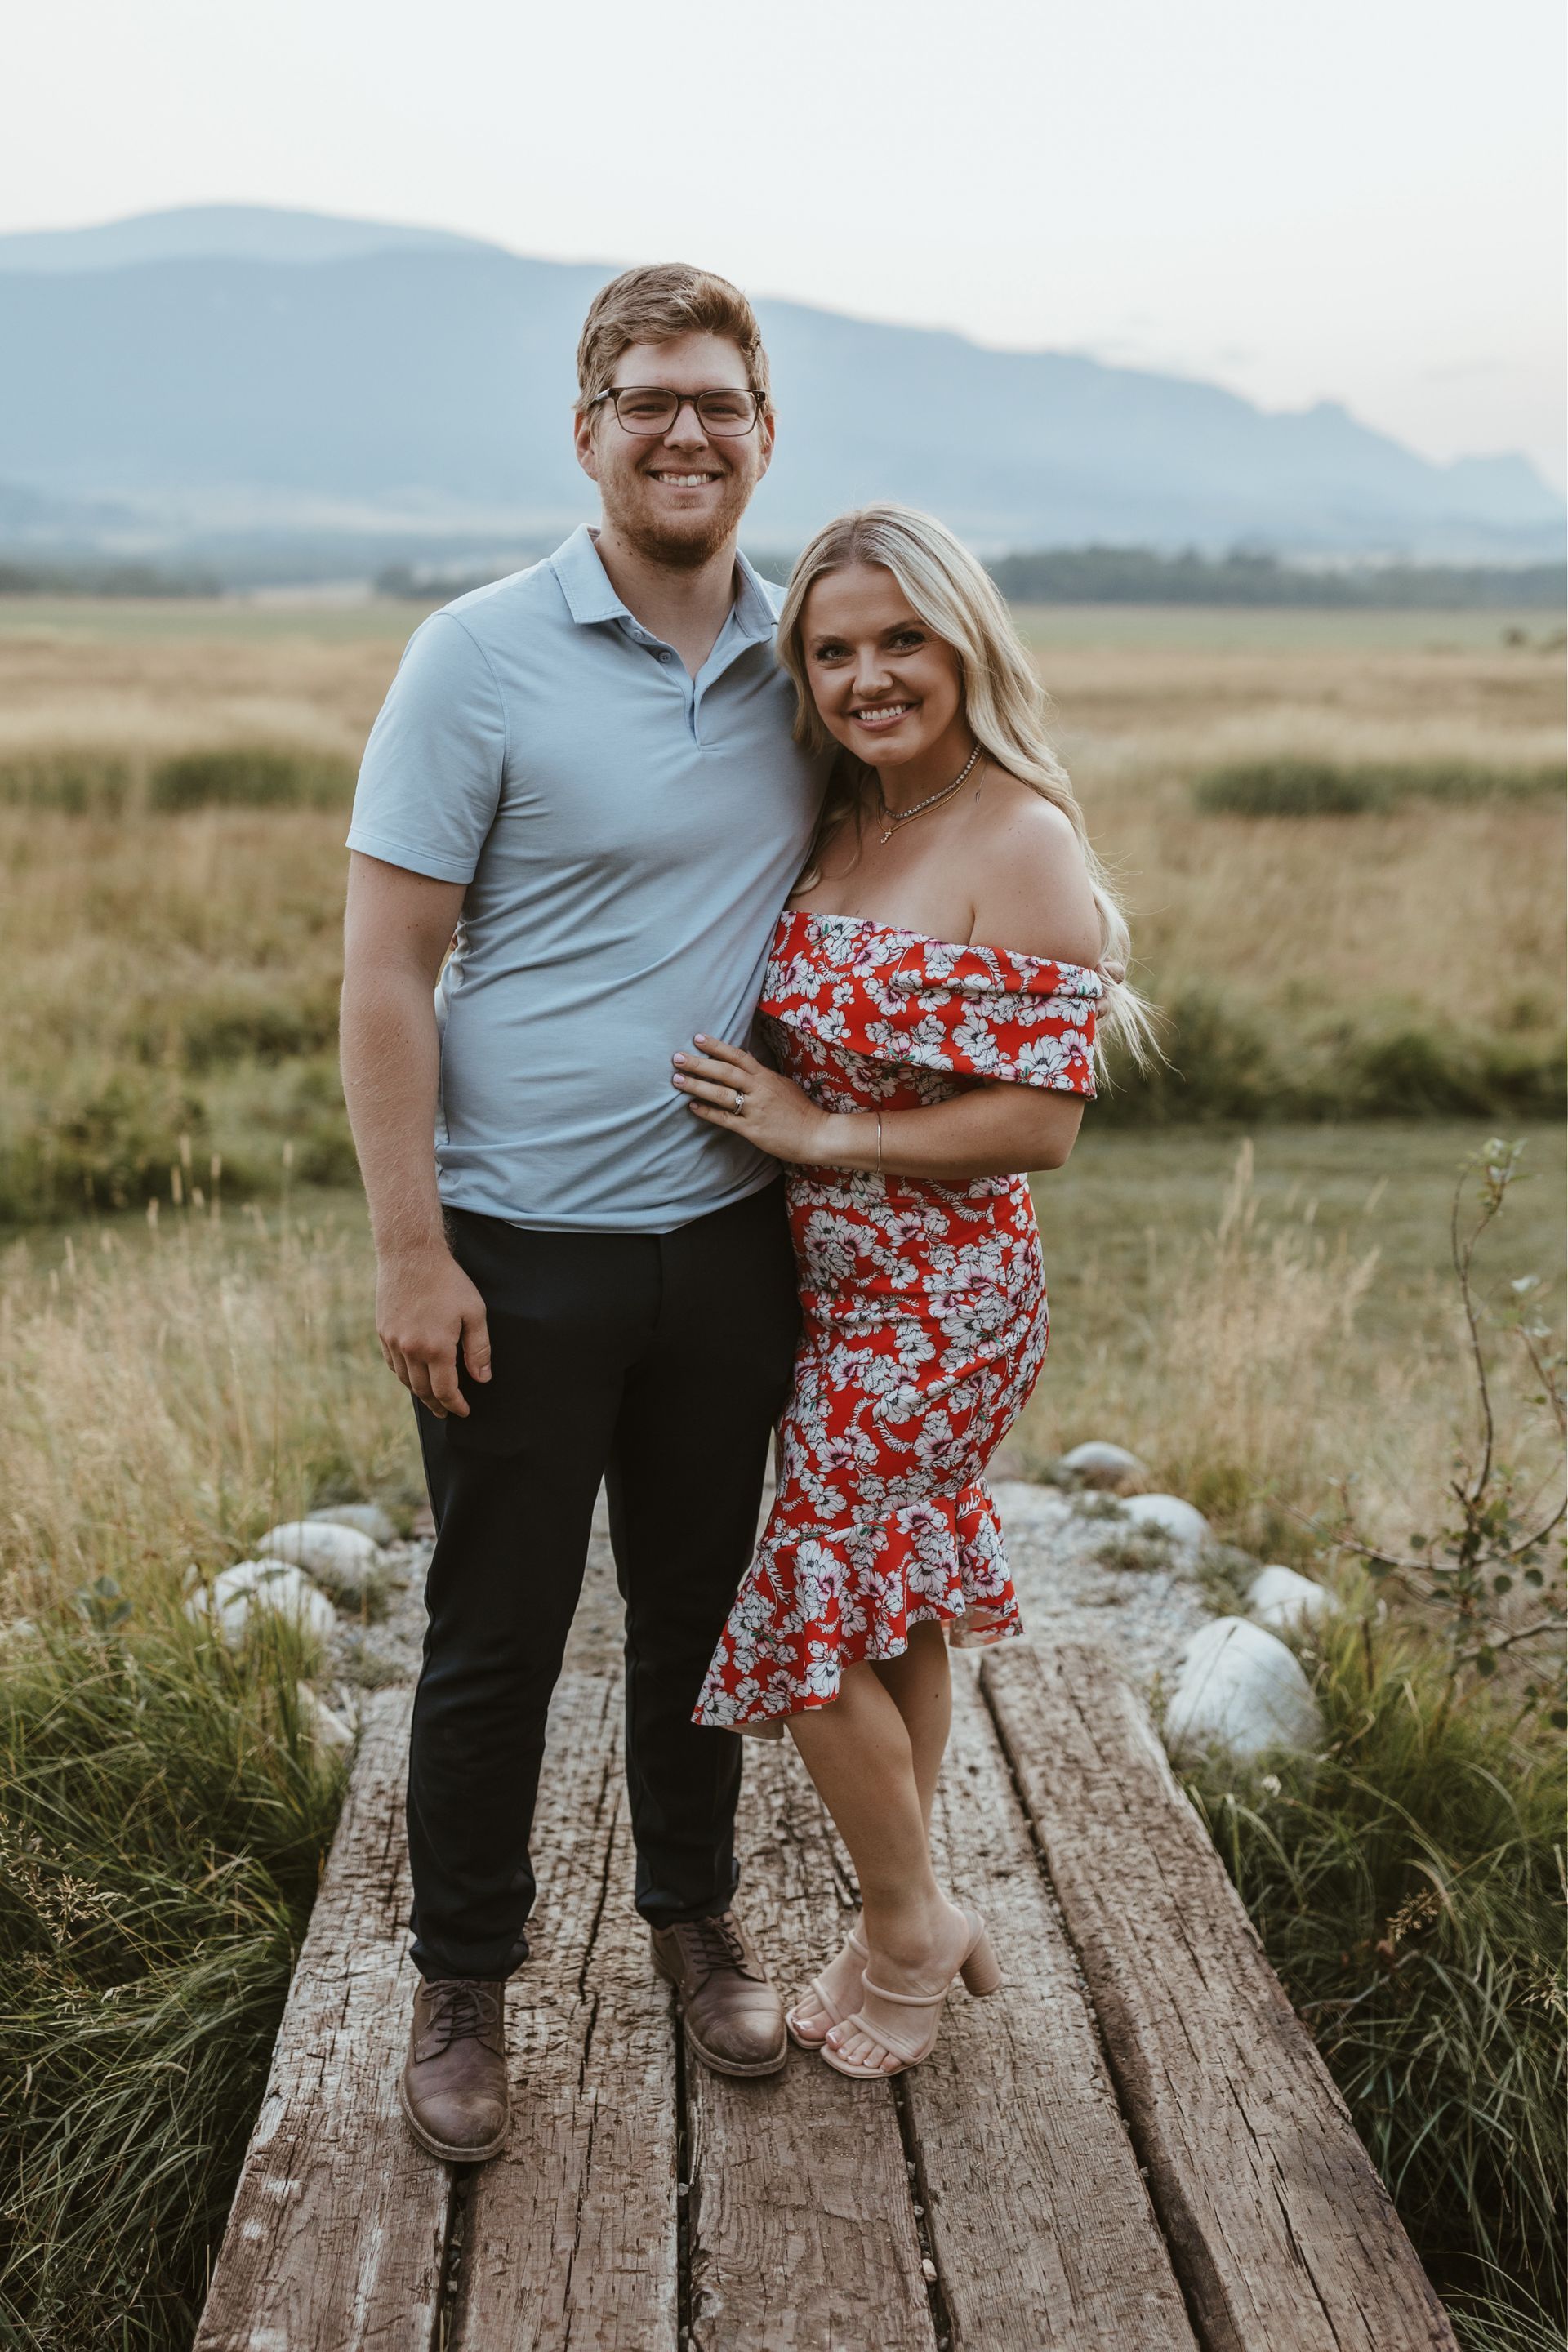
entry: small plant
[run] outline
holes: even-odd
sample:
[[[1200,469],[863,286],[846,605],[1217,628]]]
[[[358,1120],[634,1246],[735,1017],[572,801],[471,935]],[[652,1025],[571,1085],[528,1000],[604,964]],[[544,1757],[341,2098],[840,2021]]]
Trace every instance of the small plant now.
[[[1110,1570],[1145,1573],[1164,1571],[1173,1564],[1170,1538],[1161,1530],[1149,1528],[1129,1529],[1126,1533],[1110,1533],[1097,1547],[1094,1557],[1099,1565]]]
[[[1528,1482],[1502,1458],[1474,1271],[1477,1249],[1504,1207],[1525,1146],[1493,1139],[1465,1163],[1455,1189],[1450,1217],[1450,1253],[1459,1292],[1477,1399],[1478,1430],[1475,1448],[1456,1457],[1444,1517],[1434,1533],[1414,1532],[1404,1556],[1371,1540],[1354,1521],[1347,1481],[1340,1484],[1342,1517],[1331,1539],[1378,1579],[1402,1587],[1438,1616],[1448,1662],[1445,1707],[1451,1707],[1470,1681],[1493,1677],[1505,1652],[1550,1640],[1553,1662],[1527,1679],[1521,1697],[1525,1706],[1544,1708],[1553,1729],[1568,1727],[1562,1664],[1564,1629],[1563,1529],[1568,1501],[1545,1508],[1542,1481]],[[1551,1415],[1561,1440],[1568,1429],[1563,1360],[1538,1310],[1539,1277],[1528,1275],[1513,1282],[1507,1317],[1538,1383],[1532,1401]],[[1480,1171],[1479,1201],[1472,1221],[1464,1217],[1468,1180]],[[1554,1491],[1562,1490],[1561,1456],[1551,1481]],[[1524,1622],[1518,1622],[1519,1595],[1525,1598]]]

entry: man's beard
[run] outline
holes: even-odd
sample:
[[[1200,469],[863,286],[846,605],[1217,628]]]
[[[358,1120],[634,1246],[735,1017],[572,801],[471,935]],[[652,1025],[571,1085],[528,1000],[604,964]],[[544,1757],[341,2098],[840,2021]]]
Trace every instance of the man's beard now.
[[[721,477],[722,495],[717,506],[706,516],[692,515],[681,530],[660,524],[648,511],[648,503],[636,494],[624,502],[605,503],[605,520],[629,546],[645,559],[676,570],[699,570],[717,554],[737,527],[749,500],[752,485],[732,472]],[[636,477],[639,486],[646,478]]]

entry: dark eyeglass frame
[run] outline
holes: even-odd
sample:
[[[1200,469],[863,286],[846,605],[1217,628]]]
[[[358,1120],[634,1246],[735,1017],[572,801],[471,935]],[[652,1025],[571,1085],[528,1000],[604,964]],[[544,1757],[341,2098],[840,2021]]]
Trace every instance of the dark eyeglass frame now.
[[[608,388],[585,404],[585,412],[593,410],[605,401],[612,402],[618,425],[634,437],[663,437],[676,425],[682,409],[689,405],[704,432],[714,438],[743,437],[753,431],[765,405],[765,395],[753,387],[722,386],[706,388],[697,394],[678,394],[672,387],[653,385],[628,385]],[[677,404],[667,422],[648,428],[628,424],[620,413],[620,400],[634,394],[645,395],[658,392]],[[715,425],[704,413],[702,404],[710,397],[732,399],[743,394],[752,403],[751,420],[739,427]]]

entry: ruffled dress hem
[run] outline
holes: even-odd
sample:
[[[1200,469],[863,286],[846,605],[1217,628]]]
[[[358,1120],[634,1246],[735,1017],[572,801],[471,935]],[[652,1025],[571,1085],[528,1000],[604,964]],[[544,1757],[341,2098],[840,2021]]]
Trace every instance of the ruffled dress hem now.
[[[988,1488],[975,1481],[954,1494],[924,1496],[842,1528],[769,1527],[731,1612],[724,1643],[714,1661],[691,1719],[702,1726],[777,1737],[786,1717],[832,1705],[839,1696],[844,1668],[859,1663],[887,1663],[906,1654],[912,1625],[941,1622],[953,1647],[984,1647],[1022,1634],[1023,1625],[1006,1566],[1000,1523]]]

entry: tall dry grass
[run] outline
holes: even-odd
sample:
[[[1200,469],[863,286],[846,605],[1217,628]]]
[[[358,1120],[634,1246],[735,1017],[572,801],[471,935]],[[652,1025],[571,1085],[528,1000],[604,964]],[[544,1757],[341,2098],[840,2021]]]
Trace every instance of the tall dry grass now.
[[[330,1224],[285,1208],[226,1213],[208,1207],[162,1210],[155,1225],[13,1244],[0,1264],[0,1524],[5,1529],[0,1619],[45,1616],[100,1575],[110,1575],[144,1609],[177,1594],[188,1563],[216,1569],[240,1556],[266,1527],[327,1501],[366,1496],[416,1497],[418,1471],[407,1399],[384,1368],[374,1341],[372,1266],[363,1220],[339,1212]]]
[[[1443,758],[1513,770],[1561,758],[1562,680],[1545,657],[1476,641],[1438,650],[1358,641],[1256,646],[1058,643],[1038,615],[1035,639],[1094,835],[1124,882],[1146,986],[1176,1013],[1171,1053],[1181,1080],[1110,1097],[1109,1116],[1254,1118],[1432,1112],[1496,1118],[1549,1114],[1561,1089],[1562,813],[1548,804],[1401,805],[1385,814],[1268,822],[1200,814],[1190,798],[1194,775],[1225,761],[1289,753],[1355,762]],[[414,617],[405,613],[267,614],[184,606],[165,615],[0,631],[0,766],[68,753],[118,762],[127,782],[120,814],[0,805],[0,918],[7,951],[7,1059],[0,1087],[0,1220],[27,1223],[164,1192],[185,1136],[198,1171],[219,1152],[231,1194],[269,1185],[286,1139],[303,1178],[348,1181],[353,1171],[333,1060],[344,859],[342,813],[308,806],[150,811],[147,780],[167,757],[256,742],[329,763],[356,757]]]
[[[1013,1439],[1025,1465],[1036,1469],[1083,1439],[1109,1437],[1133,1447],[1165,1488],[1193,1499],[1224,1539],[1273,1559],[1310,1561],[1324,1540],[1312,1523],[1333,1505],[1335,1481],[1351,1475],[1367,1530],[1400,1541],[1445,1485],[1453,1451],[1474,1424],[1458,1298],[1444,1276],[1394,1287],[1382,1282],[1376,1211],[1387,1181],[1373,1185],[1359,1230],[1321,1231],[1311,1196],[1267,1203],[1257,1182],[1254,1143],[1244,1139],[1206,1220],[1162,1223],[1158,1171],[1152,1176],[1139,1278],[1092,1259],[1076,1271],[1072,1308],[1053,1334],[1047,1370]],[[1500,1403],[1521,1437],[1522,1472],[1553,1458],[1551,1416],[1530,1401],[1537,1385],[1523,1352],[1503,1356],[1496,1370]],[[1500,1298],[1512,1276],[1543,1270],[1521,1262],[1507,1222],[1497,1238],[1496,1277]]]
[[[112,2344],[125,2352],[177,2352],[190,2343],[342,1790],[343,1763],[317,1747],[299,1682],[322,1664],[316,1639],[263,1617],[237,1653],[183,1612],[189,1567],[212,1571],[246,1552],[266,1525],[333,1498],[413,1496],[416,1461],[407,1400],[382,1367],[371,1324],[370,1261],[363,1218],[191,1205],[142,1221],[13,1244],[0,1263],[0,2034],[9,2060],[0,2089],[0,2340],[44,2352]]]

